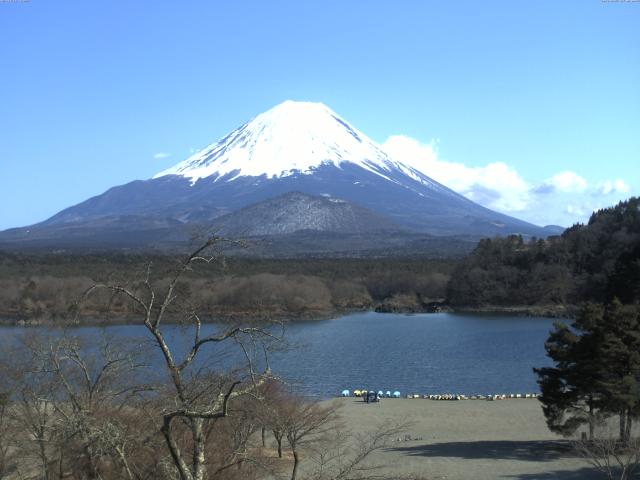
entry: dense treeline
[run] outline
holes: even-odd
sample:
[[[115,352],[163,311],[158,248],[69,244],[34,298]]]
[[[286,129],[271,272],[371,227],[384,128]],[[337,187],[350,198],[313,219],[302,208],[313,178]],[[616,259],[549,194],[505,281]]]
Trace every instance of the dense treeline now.
[[[518,236],[482,240],[472,254],[461,262],[453,274],[448,287],[448,299],[454,305],[476,306],[491,305],[501,306],[520,305],[577,305],[585,301],[608,303],[615,297],[626,303],[637,303],[640,299],[640,199],[632,198],[613,207],[594,212],[587,225],[578,224],[568,229],[560,236],[527,241]]]
[[[223,264],[208,265],[183,277],[180,287],[186,298],[202,312],[213,317],[220,316],[317,317],[343,311],[378,309],[409,311],[423,311],[426,303],[443,299],[454,262],[419,258],[335,259],[293,259],[289,260],[230,258]],[[112,254],[94,255],[22,255],[5,253],[0,256],[0,315],[12,319],[67,320],[73,313],[72,307],[83,291],[94,283],[124,279],[141,278],[150,263],[158,274],[156,282],[159,287],[174,271],[178,257]],[[107,312],[112,319],[133,314],[132,305],[124,299],[112,299],[106,294],[93,296],[82,311],[86,317],[105,321]]]

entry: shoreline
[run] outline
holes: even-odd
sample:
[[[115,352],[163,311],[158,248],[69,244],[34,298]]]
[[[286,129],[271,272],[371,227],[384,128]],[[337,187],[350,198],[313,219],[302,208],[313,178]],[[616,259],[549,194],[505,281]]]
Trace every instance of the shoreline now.
[[[443,313],[466,314],[493,314],[564,319],[573,319],[578,306],[568,305],[551,305],[529,306],[522,305],[510,306],[458,306],[454,307],[441,303],[437,305],[427,304],[423,309],[409,308],[395,308],[391,309],[381,308],[384,304],[380,304],[367,309],[344,309],[329,311],[319,311],[299,313],[271,312],[263,316],[253,312],[234,312],[203,317],[203,323],[207,324],[218,323],[231,323],[241,320],[251,323],[260,324],[271,322],[281,322],[318,321],[334,319],[352,314],[374,312],[384,314],[388,313],[401,314],[432,314]],[[130,314],[111,315],[112,318],[97,318],[98,314],[84,316],[77,322],[67,319],[56,317],[30,317],[12,314],[0,315],[0,327],[91,327],[129,325],[140,324],[140,317]],[[181,321],[175,316],[169,316],[164,322],[168,324],[177,324]]]
[[[519,316],[552,318],[563,319],[573,319],[578,309],[577,305],[537,305],[527,306],[523,305],[515,306],[499,306],[492,305],[479,307],[465,306],[455,307],[451,310],[455,313],[476,313],[480,314],[484,313],[489,314],[514,314]]]

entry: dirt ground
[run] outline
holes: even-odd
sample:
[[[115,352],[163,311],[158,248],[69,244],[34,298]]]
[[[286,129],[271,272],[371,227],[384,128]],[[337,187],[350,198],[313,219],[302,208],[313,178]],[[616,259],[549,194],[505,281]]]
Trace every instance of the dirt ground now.
[[[547,429],[539,401],[535,399],[518,399],[495,401],[474,400],[454,401],[437,401],[422,399],[386,399],[377,404],[366,404],[359,399],[345,398],[336,400],[341,406],[343,420],[352,431],[364,430],[384,421],[400,423],[410,422],[411,426],[385,450],[374,455],[373,462],[386,465],[387,473],[402,475],[419,475],[428,479],[466,480],[471,479],[515,479],[526,480],[539,479],[584,480],[604,478],[583,459],[572,453],[566,440],[554,434]]]

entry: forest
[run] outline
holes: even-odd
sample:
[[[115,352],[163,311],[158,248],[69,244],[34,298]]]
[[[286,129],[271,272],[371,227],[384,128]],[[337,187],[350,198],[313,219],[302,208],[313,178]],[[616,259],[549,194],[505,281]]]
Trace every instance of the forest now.
[[[560,236],[526,240],[519,236],[481,240],[475,250],[454,269],[447,290],[447,298],[453,306],[568,305],[576,306],[586,301],[607,303],[617,298],[624,303],[637,303],[640,299],[640,199],[632,198],[615,206],[594,212],[586,225],[578,224],[568,229]]]

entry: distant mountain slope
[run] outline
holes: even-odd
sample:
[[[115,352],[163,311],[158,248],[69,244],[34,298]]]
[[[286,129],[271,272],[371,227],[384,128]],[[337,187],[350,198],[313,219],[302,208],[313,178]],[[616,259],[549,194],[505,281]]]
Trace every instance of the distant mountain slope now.
[[[546,231],[548,236],[556,235],[560,235],[566,230],[565,227],[564,227],[557,225],[547,225],[543,227],[545,231]]]
[[[155,232],[157,224],[163,224],[165,236],[178,240],[186,231],[210,227],[220,217],[242,208],[291,192],[300,192],[313,196],[327,195],[366,209],[401,228],[432,235],[476,237],[515,234],[543,237],[555,232],[482,207],[433,180],[413,166],[392,159],[374,142],[324,105],[316,103],[287,101],[258,116],[200,152],[149,180],[140,180],[112,188],[102,194],[66,209],[37,225],[0,232],[0,243],[30,242],[35,236],[41,244],[58,245],[66,233],[73,231],[75,241],[81,244],[83,235],[88,245],[100,237],[120,238],[123,245],[130,238],[144,238],[146,226]],[[245,227],[254,231],[269,231],[269,228],[246,223]],[[255,222],[264,218],[254,215]]]
[[[251,205],[216,219],[213,224],[213,229],[229,236],[243,236],[282,235],[306,230],[339,233],[370,233],[388,231],[400,231],[399,227],[389,220],[366,209],[343,200],[330,197],[313,196],[297,192],[292,192]]]
[[[18,250],[22,248],[56,248],[85,250],[102,249],[140,249],[158,246],[169,246],[177,244],[184,244],[190,238],[188,226],[174,219],[141,215],[106,215],[82,221],[50,224],[43,223],[23,228],[10,229],[0,233],[0,249]]]

